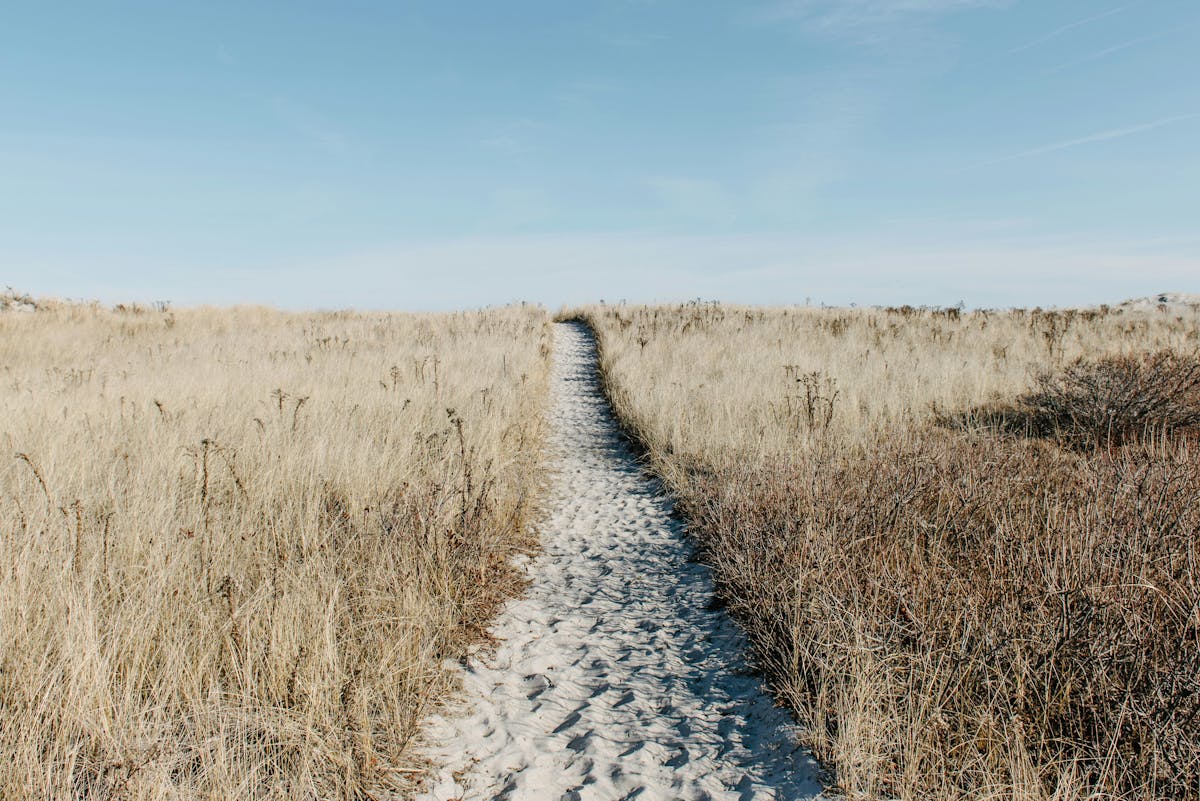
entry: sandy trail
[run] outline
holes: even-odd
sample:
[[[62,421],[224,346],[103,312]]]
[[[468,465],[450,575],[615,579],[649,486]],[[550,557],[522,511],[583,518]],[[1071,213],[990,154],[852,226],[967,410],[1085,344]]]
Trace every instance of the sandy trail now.
[[[432,780],[426,799],[600,800],[795,799],[819,797],[818,767],[798,745],[790,716],[774,706],[742,661],[743,637],[723,613],[709,608],[713,587],[707,568],[689,560],[693,553],[659,486],[643,475],[618,429],[598,383],[594,340],[586,328],[573,324],[556,325],[553,382],[554,511],[541,534],[543,550],[528,567],[532,585],[526,597],[509,605],[492,630],[502,643],[495,652],[475,660],[462,674],[467,696],[461,708],[434,719],[430,726],[431,757],[446,767]]]

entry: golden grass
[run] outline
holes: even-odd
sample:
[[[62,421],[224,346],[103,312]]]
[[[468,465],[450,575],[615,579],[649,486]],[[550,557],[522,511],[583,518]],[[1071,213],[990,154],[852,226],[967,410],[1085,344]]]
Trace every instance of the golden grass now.
[[[1200,451],[1194,446],[1200,313],[1187,312],[882,310],[750,309],[691,303],[680,307],[595,307],[577,312],[599,331],[604,377],[616,410],[671,486],[732,611],[742,622],[778,694],[808,726],[810,742],[850,798],[958,799],[1200,798],[1200,572],[1195,551],[1200,519]],[[1124,402],[1122,436],[1113,438],[1107,407]]]
[[[418,721],[453,688],[441,661],[461,656],[505,597],[521,586],[507,559],[528,544],[525,525],[540,485],[541,413],[548,377],[549,343],[545,312],[531,307],[448,315],[288,314],[252,308],[173,311],[39,303],[37,313],[0,313],[0,793],[4,799],[316,799],[380,797],[411,782]]]
[[[680,307],[594,307],[581,313],[596,324],[602,339],[605,374],[612,377],[616,400],[651,445],[683,454],[742,458],[784,453],[819,434],[856,442],[871,441],[883,431],[913,428],[951,411],[963,411],[1009,401],[1035,386],[1039,372],[1065,365],[1077,358],[1165,349],[1188,351],[1200,346],[1200,316],[1196,313],[1129,313],[1017,311],[961,313],[957,310],[762,309],[693,304]],[[636,392],[636,402],[622,395]],[[825,420],[832,401],[833,416]]]

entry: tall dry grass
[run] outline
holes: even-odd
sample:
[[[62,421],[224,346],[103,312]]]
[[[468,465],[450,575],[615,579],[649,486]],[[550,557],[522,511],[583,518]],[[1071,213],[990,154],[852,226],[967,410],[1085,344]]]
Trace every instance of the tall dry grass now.
[[[524,528],[539,486],[540,413],[546,388],[549,347],[545,313],[533,307],[447,315],[288,314],[258,309],[153,310],[39,303],[36,313],[0,313],[0,799],[317,799],[386,797],[419,776],[412,747],[422,715],[453,689],[441,662],[462,655],[504,597],[520,587],[507,559],[528,545]]]
[[[617,411],[677,495],[731,610],[742,622],[780,698],[795,709],[842,793],[861,799],[1147,799],[1200,797],[1200,573],[1195,549],[1200,516],[1200,451],[1196,446],[1199,315],[1194,311],[1028,311],[751,309],[692,303],[681,307],[595,307],[578,312],[599,331],[604,378]]]

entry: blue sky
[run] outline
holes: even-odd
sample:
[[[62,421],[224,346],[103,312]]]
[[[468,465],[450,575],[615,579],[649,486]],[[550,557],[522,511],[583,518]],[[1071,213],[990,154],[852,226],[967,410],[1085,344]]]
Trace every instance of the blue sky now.
[[[1168,290],[1200,292],[1200,4],[1193,0],[743,0],[640,0],[461,2],[243,2],[6,3],[0,41],[0,282],[34,294],[197,303],[263,302],[285,307],[452,308],[525,300],[547,303],[708,299],[761,303],[965,303],[976,306],[1091,303]]]

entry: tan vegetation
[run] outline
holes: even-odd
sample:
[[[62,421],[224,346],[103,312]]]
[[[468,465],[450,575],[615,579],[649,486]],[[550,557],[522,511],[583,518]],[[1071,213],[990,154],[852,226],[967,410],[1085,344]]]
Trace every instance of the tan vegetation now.
[[[37,303],[30,295],[23,293],[19,293],[9,287],[0,293],[0,312],[11,311],[32,311],[37,309]]]
[[[1200,451],[1196,448],[1200,323],[1197,311],[961,312],[957,310],[765,310],[691,304],[680,307],[595,307],[579,312],[599,331],[605,380],[617,412],[673,488],[731,609],[750,633],[756,655],[783,701],[794,707],[839,787],[851,798],[969,799],[1200,798],[1200,587],[1195,541],[1200,524]]]
[[[521,586],[508,557],[529,545],[524,531],[540,481],[540,412],[546,387],[549,345],[545,313],[532,307],[447,315],[288,314],[258,309],[180,310],[40,304],[35,314],[0,313],[0,797],[7,799],[319,799],[384,797],[413,778],[416,724],[452,687],[441,662],[462,656],[503,598]]]

